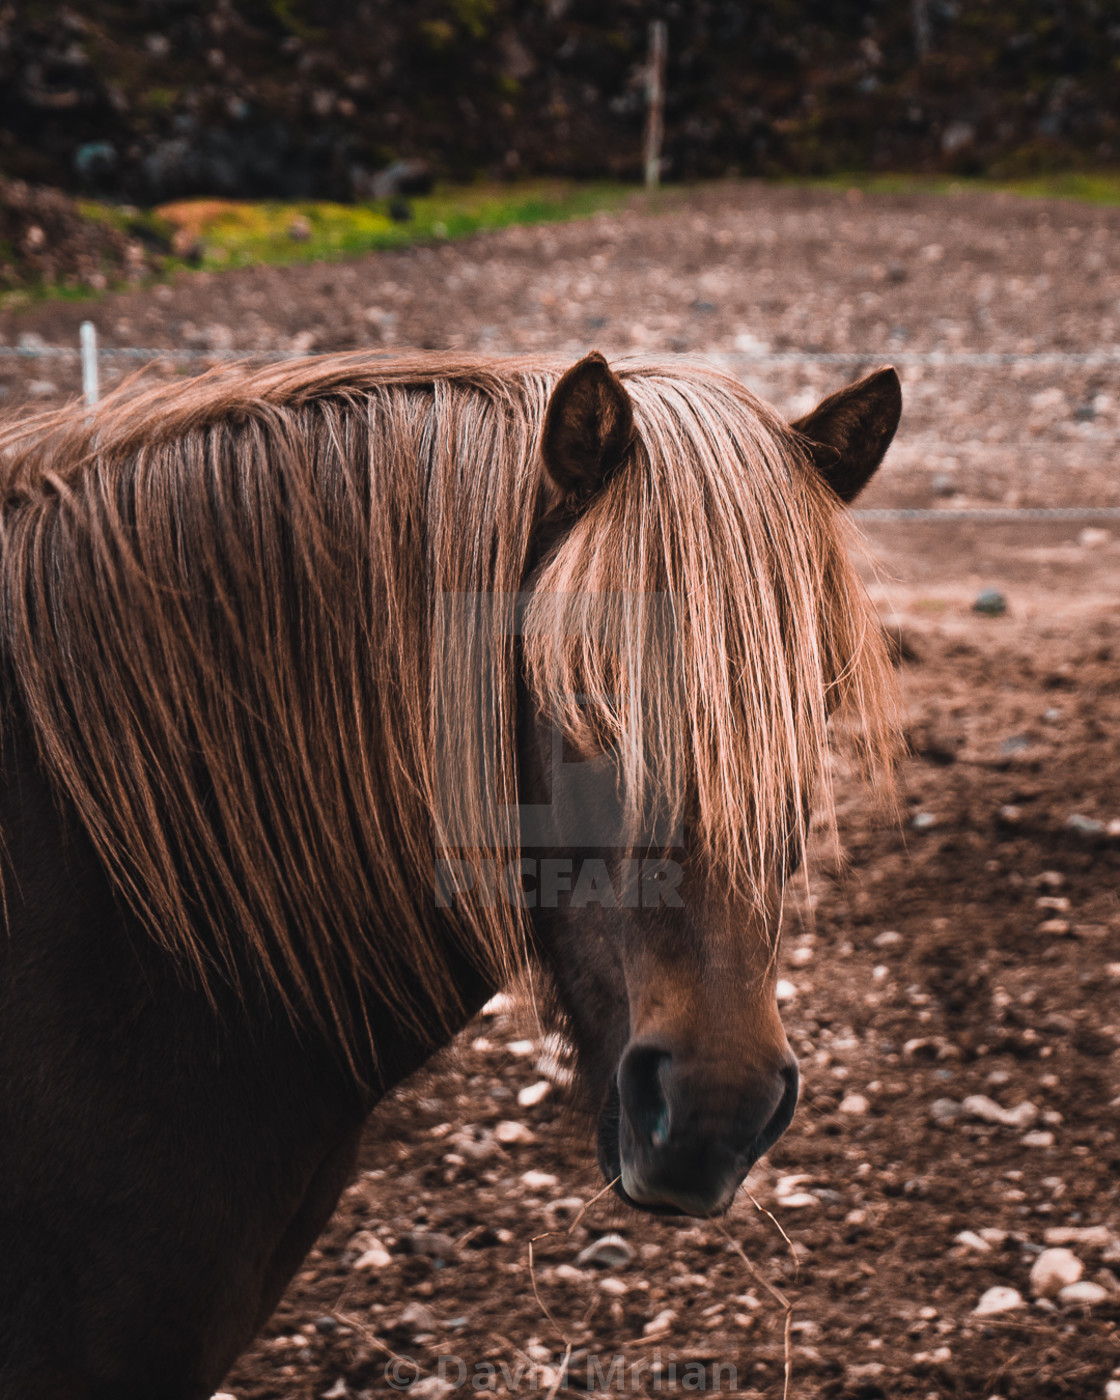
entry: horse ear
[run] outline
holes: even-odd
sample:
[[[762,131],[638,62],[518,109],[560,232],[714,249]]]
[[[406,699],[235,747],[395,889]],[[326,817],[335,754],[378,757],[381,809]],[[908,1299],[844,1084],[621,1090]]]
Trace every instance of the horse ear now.
[[[566,371],[553,390],[544,418],[541,452],[548,477],[569,505],[584,503],[602,487],[622,461],[635,435],[632,405],[625,388],[601,354],[593,351]]]
[[[824,399],[813,412],[792,424],[793,429],[801,436],[815,466],[842,501],[849,504],[866,485],[880,464],[898,426],[902,408],[901,385],[894,367],[885,367]]]

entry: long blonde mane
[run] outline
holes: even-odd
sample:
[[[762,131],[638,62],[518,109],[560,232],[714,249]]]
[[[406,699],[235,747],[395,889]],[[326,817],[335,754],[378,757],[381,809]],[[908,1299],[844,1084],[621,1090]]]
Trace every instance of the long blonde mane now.
[[[451,915],[433,909],[433,861],[456,837],[441,827],[452,772],[455,812],[516,855],[518,671],[574,738],[615,746],[631,809],[650,800],[687,819],[714,874],[760,902],[785,847],[803,834],[802,797],[825,775],[829,713],[842,708],[857,719],[861,753],[873,768],[889,767],[894,740],[889,669],[873,609],[846,555],[841,509],[779,419],[737,382],[707,370],[639,364],[618,368],[632,401],[639,439],[626,462],[538,568],[519,646],[500,608],[449,631],[447,598],[515,595],[528,584],[542,492],[540,429],[558,365],[421,356],[389,364],[345,354],[113,395],[91,412],[75,406],[0,432],[0,652],[48,775],[73,807],[122,896],[155,936],[204,983],[252,964],[294,1011],[333,1027],[349,1046],[367,1031],[351,1014],[372,993],[424,1027],[418,993],[451,1022],[456,1004],[445,947],[452,936],[498,981],[523,962],[522,914],[512,902],[460,899]]]

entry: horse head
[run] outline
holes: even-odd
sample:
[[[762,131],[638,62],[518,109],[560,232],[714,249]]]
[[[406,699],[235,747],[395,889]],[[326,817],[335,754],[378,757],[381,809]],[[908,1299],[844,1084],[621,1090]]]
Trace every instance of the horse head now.
[[[677,777],[662,770],[688,750],[688,735],[677,748],[648,732],[635,741],[630,729],[649,721],[618,696],[604,698],[597,718],[580,727],[588,696],[542,704],[539,687],[521,722],[521,896],[529,908],[535,945],[552,974],[576,1053],[580,1077],[598,1114],[598,1159],[622,1199],[647,1211],[708,1216],[725,1211],[754,1162],[775,1143],[792,1121],[798,1094],[798,1070],[777,1009],[776,986],[782,884],[799,859],[811,800],[810,765],[775,760],[778,779],[802,788],[762,800],[747,790],[738,794],[742,822],[754,827],[762,850],[748,878],[714,856],[698,782],[710,788],[722,775],[710,770],[687,774],[675,798],[664,795]],[[625,381],[594,354],[568,370],[552,392],[542,432],[545,525],[555,551],[598,505],[624,472],[655,472],[657,449],[646,442]],[[863,488],[881,461],[900,417],[901,399],[896,372],[886,368],[824,401],[808,418],[773,427],[788,471],[818,478],[811,486],[836,514]],[[581,544],[580,567],[545,562],[535,577],[539,589],[580,587],[611,576],[602,555],[625,546],[610,524]],[[689,705],[688,726],[719,725],[687,684],[662,690],[654,677],[652,703]],[[639,671],[603,658],[601,675],[645,705],[652,689]],[[688,673],[691,640],[660,636],[657,665]],[[604,623],[604,648],[637,646],[618,615],[636,602],[627,597]],[[659,633],[694,625],[688,607],[660,601]],[[831,710],[838,676],[831,674],[807,682],[830,692],[821,703]],[[686,561],[672,586],[697,585],[696,561]],[[538,631],[524,643],[531,655],[550,616],[538,597]],[[725,716],[732,750],[749,717]],[[638,801],[626,789],[638,770],[647,793]],[[644,638],[650,637],[650,597],[642,593]],[[811,702],[787,696],[783,715]],[[851,664],[851,657],[833,656],[831,671]],[[719,607],[722,595],[717,585],[705,607]],[[555,625],[570,629],[572,604]]]

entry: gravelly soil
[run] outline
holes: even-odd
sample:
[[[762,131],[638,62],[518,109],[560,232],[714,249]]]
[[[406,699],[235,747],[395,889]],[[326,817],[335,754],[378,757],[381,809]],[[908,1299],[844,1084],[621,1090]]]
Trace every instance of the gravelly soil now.
[[[790,1396],[872,1400],[882,1397],[1101,1397],[1120,1372],[1120,875],[1120,543],[1075,523],[1061,526],[875,525],[868,546],[868,579],[904,642],[902,674],[913,753],[905,767],[900,821],[883,821],[841,783],[837,852],[827,841],[786,925],[787,1025],[802,1062],[805,1095],[794,1124],[725,1222],[681,1225],[631,1215],[610,1199],[595,1200],[570,1231],[571,1217],[601,1189],[586,1128],[556,1087],[536,1107],[518,1107],[516,1091],[541,1079],[539,1033],[515,1010],[483,1019],[431,1073],[375,1115],[356,1182],[267,1330],[226,1383],[238,1400],[387,1394],[397,1374],[430,1400],[455,1380],[517,1394],[550,1391],[570,1343],[566,1384],[657,1393],[698,1379],[759,1397],[782,1395],[786,1312],[770,1288],[790,1301]],[[244,272],[109,298],[93,310],[107,342],[268,350],[390,345],[549,350],[740,351],[754,344],[865,352],[871,365],[897,349],[1086,350],[1120,345],[1120,212],[997,199],[866,198],[736,185],[678,196],[579,225],[487,235],[472,242],[325,267]],[[1120,504],[1120,370],[1115,367],[907,371],[901,439],[865,504]],[[1105,1295],[1094,1305],[1030,1302],[1030,1263],[1061,1231]],[[818,365],[746,370],[758,390],[793,413],[849,376]],[[10,407],[75,391],[77,370],[56,362],[2,362]],[[0,315],[0,334],[72,341],[86,308],[53,305]],[[618,1269],[576,1268],[579,1249],[614,1228],[637,1252]],[[1017,1127],[996,1125],[946,1107],[979,1093],[1024,1116]],[[986,1318],[972,1310],[993,1285],[1017,1288],[1026,1306]],[[1004,617],[972,613],[976,592],[995,585],[1008,599]],[[526,1126],[531,1140],[501,1144],[493,1130],[509,1120]]]

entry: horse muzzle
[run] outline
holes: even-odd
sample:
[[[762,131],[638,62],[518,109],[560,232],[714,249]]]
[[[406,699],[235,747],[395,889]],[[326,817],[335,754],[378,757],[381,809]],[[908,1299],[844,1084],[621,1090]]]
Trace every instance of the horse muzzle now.
[[[646,1211],[707,1217],[725,1212],[752,1165],[779,1139],[791,1122],[797,1102],[799,1079],[796,1063],[790,1055],[773,1071],[755,1071],[731,1080],[722,1074],[717,1081],[689,1066],[663,1046],[640,1042],[629,1045],[621,1058],[613,1101],[600,1129],[600,1159],[609,1179],[618,1178],[622,1198]]]

